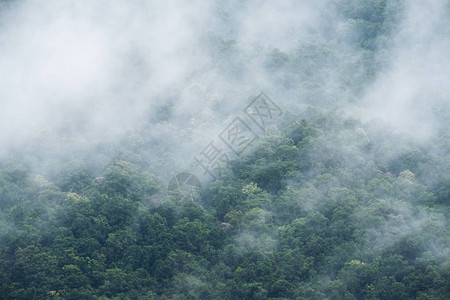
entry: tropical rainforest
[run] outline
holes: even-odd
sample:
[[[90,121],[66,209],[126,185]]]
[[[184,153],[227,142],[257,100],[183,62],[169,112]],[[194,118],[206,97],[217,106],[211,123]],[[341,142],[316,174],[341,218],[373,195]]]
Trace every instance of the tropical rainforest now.
[[[427,299],[450,299],[450,59],[450,7],[446,1],[352,0],[266,2],[257,0],[200,2],[102,1],[91,3],[17,0],[0,1],[0,81],[0,118],[0,299]],[[263,90],[282,111],[278,119],[264,128],[246,151],[233,156],[214,179],[192,163],[210,141],[220,142],[221,132],[236,116],[244,119],[242,111]],[[182,171],[195,174],[202,186],[197,193],[171,197],[169,181]]]

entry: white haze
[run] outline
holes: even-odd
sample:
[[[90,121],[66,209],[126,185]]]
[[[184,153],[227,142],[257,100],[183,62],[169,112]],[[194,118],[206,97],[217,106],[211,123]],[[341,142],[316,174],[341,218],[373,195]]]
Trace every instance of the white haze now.
[[[404,18],[401,20],[398,31],[394,33],[393,41],[390,47],[391,59],[388,70],[378,75],[377,79],[367,91],[363,105],[365,109],[363,115],[364,119],[379,118],[391,124],[397,129],[413,137],[420,142],[427,142],[431,138],[436,136],[438,124],[433,109],[442,108],[448,105],[450,97],[450,87],[448,83],[450,76],[450,7],[448,1],[434,0],[427,1],[408,1]]]
[[[308,38],[308,34],[322,32],[328,27],[334,27],[339,34],[348,22],[330,14],[331,2],[295,1],[272,2],[252,1],[232,1],[226,4],[202,1],[188,2],[176,1],[58,1],[29,0],[12,2],[1,14],[0,35],[0,153],[5,153],[10,146],[25,145],[34,137],[49,131],[59,134],[81,134],[90,144],[117,139],[129,130],[141,126],[148,114],[168,95],[175,97],[174,121],[188,122],[191,118],[200,117],[205,108],[212,105],[211,100],[191,93],[189,87],[199,83],[228,107],[230,115],[242,109],[248,97],[263,89],[288,109],[293,102],[302,103],[302,92],[294,92],[279,88],[275,75],[264,72],[262,59],[254,56],[263,50],[277,48],[286,53],[294,53]],[[363,94],[363,119],[382,118],[396,127],[425,139],[433,135],[436,124],[428,104],[448,100],[450,93],[447,83],[449,77],[450,63],[446,50],[450,49],[448,15],[449,9],[446,1],[409,1],[406,12],[389,50],[391,59],[388,67]],[[238,79],[219,73],[215,59],[205,45],[205,40],[212,34],[221,38],[234,40],[249,53],[234,61],[242,64]],[[340,70],[341,65],[337,64],[335,70],[316,70],[324,94],[340,93],[334,83],[350,75]],[[219,130],[208,128],[207,136]]]
[[[26,0],[13,2],[3,10],[0,31],[0,153],[6,153],[11,146],[24,146],[43,132],[59,135],[80,135],[91,144],[119,139],[128,131],[142,126],[148,116],[163,99],[175,98],[173,122],[188,122],[192,118],[197,117],[212,104],[210,100],[191,93],[190,87],[197,84],[207,89],[210,94],[217,94],[230,114],[238,112],[244,107],[249,97],[263,89],[272,96],[280,94],[272,76],[268,76],[263,70],[261,58],[251,58],[262,50],[277,48],[288,53],[294,51],[310,32],[319,32],[333,21],[320,13],[327,3],[318,4],[308,1],[265,2],[257,1],[230,2],[228,12],[225,4],[203,1],[60,1]],[[233,62],[241,69],[237,78],[220,72],[213,55],[207,48],[207,39],[216,36],[225,40],[235,40],[249,53]]]
[[[345,35],[350,22],[330,13],[321,13],[332,3],[317,1],[232,1],[225,3],[205,1],[59,1],[29,0],[13,2],[1,15],[0,26],[0,156],[13,147],[26,147],[42,134],[82,137],[71,143],[79,145],[81,139],[87,147],[120,139],[129,132],[144,127],[149,113],[154,116],[158,106],[168,99],[175,103],[170,126],[165,123],[153,126],[149,134],[159,141],[172,134],[188,134],[192,128],[200,130],[195,138],[164,153],[163,160],[173,160],[173,155],[186,162],[219,133],[231,115],[238,113],[246,106],[249,97],[264,89],[284,110],[299,111],[292,104],[300,105],[307,100],[302,90],[291,91],[279,85],[277,74],[268,74],[264,69],[264,58],[257,56],[276,47],[287,54],[295,53],[312,34],[317,34],[331,27]],[[355,101],[363,121],[380,118],[419,141],[428,141],[437,134],[438,123],[431,108],[447,105],[450,97],[450,74],[449,5],[446,0],[407,1],[406,10],[388,50],[390,59],[387,66]],[[318,73],[310,74],[324,95],[338,99],[347,93],[337,84],[359,71],[355,66],[362,54],[355,50],[351,57],[337,57],[335,69],[313,69]],[[236,69],[228,74],[220,72],[218,58],[207,47],[207,39],[217,36],[225,41],[234,40],[245,52],[225,63]],[[388,223],[407,232],[418,231],[425,226],[431,215],[424,211],[414,222],[414,212],[406,204],[401,212],[406,218]],[[380,247],[387,247],[402,236],[395,231],[386,240],[377,232],[369,234]],[[239,242],[244,246],[256,239],[250,230],[242,234]],[[319,203],[309,203],[307,192],[297,200],[314,208]],[[179,166],[156,162],[176,172]],[[271,247],[271,237],[262,237],[261,242]],[[317,43],[335,45],[324,37]],[[213,113],[211,109],[215,105],[222,107],[221,111]],[[309,58],[306,54],[304,66],[308,66]],[[345,145],[335,152],[347,151]],[[212,120],[210,124],[202,124],[205,119]],[[325,155],[318,148],[317,156]],[[56,143],[68,143],[58,139]]]
[[[198,33],[204,25],[202,18],[206,10],[201,3],[190,4],[137,1],[132,2],[124,1],[18,1],[6,13],[7,20],[0,29],[0,80],[1,84],[0,143],[3,149],[12,143],[23,143],[40,130],[48,128],[55,131],[73,127],[77,133],[87,134],[93,141],[107,137],[116,137],[136,125],[152,105],[156,96],[184,81],[194,68],[199,68],[203,62],[202,49],[198,47]]]

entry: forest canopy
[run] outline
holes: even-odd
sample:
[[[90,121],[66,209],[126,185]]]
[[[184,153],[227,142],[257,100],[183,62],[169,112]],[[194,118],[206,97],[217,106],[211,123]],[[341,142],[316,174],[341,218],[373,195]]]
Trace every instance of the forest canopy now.
[[[161,4],[154,1],[130,3],[99,1],[102,5],[19,0],[0,1],[0,57],[1,81],[0,102],[0,299],[441,299],[450,299],[450,113],[448,84],[450,61],[448,57],[450,6],[443,1],[352,0],[308,1],[289,1],[279,4],[248,0]],[[263,94],[276,108],[277,120],[264,127],[246,124],[252,145],[240,151],[230,151],[226,165],[211,177],[196,159],[207,144],[223,142],[230,124],[249,121],[248,107]],[[197,189],[174,197],[171,192],[183,177]]]

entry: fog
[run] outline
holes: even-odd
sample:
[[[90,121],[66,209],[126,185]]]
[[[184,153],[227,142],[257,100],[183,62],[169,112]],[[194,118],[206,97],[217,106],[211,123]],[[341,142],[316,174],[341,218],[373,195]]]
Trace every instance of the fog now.
[[[222,6],[217,3],[193,2],[188,5],[180,1],[159,2],[153,1],[101,1],[91,2],[69,1],[31,1],[7,1],[2,11],[2,20],[0,29],[1,109],[0,143],[3,154],[13,145],[22,147],[44,131],[61,135],[80,136],[95,144],[116,140],[130,130],[135,130],[150,120],[149,115],[155,117],[158,106],[168,102],[173,108],[171,121],[181,127],[187,125],[191,118],[199,118],[204,109],[214,105],[219,106],[222,119],[243,109],[250,98],[262,90],[291,106],[302,100],[277,88],[277,77],[267,73],[265,54],[276,48],[289,54],[295,52],[308,35],[326,30],[334,21],[320,12],[325,5],[292,1],[279,4],[255,1],[237,2]],[[224,43],[236,41],[225,61],[211,45],[213,39],[223,39]],[[193,92],[192,86],[200,86],[205,93]],[[323,78],[325,88],[331,79]]]
[[[447,50],[450,46],[449,33],[449,4],[445,1],[409,1],[407,7],[397,29],[393,35],[392,45],[389,47],[390,55],[388,66],[365,91],[363,119],[379,118],[391,124],[398,130],[409,135],[418,142],[428,142],[439,133],[440,120],[436,116],[436,109],[447,109],[450,92],[447,82],[450,75],[450,63]]]
[[[192,168],[193,157],[211,141],[217,140],[220,132],[261,91],[266,92],[281,108],[302,118],[306,107],[311,105],[322,109],[339,110],[368,124],[379,119],[384,123],[373,134],[379,136],[386,130],[407,135],[386,158],[395,158],[407,142],[420,143],[424,147],[441,132],[443,126],[435,111],[446,106],[450,91],[446,82],[449,76],[448,4],[444,1],[408,1],[401,6],[392,1],[387,3],[386,18],[391,17],[393,25],[375,39],[376,58],[354,45],[360,34],[355,28],[355,21],[335,9],[336,2],[288,1],[283,2],[233,1],[223,4],[219,2],[145,1],[2,1],[0,36],[0,154],[6,156],[14,151],[23,150],[39,153],[41,160],[35,168],[42,173],[52,161],[64,161],[79,153],[96,162],[99,171],[109,163],[102,155],[103,148],[112,154],[121,142],[139,143],[136,163],[148,164],[152,170],[167,180],[178,172]],[[329,156],[328,150],[340,154],[348,165],[354,164],[351,158],[370,159],[370,155],[358,151],[356,145],[336,141],[334,150],[319,145],[312,157]],[[369,64],[382,65],[376,71],[370,69]],[[283,67],[289,61],[294,67]]]
[[[310,214],[316,214],[310,224],[317,224],[321,235],[333,219],[334,210],[326,218],[320,214],[334,206],[346,208],[337,217],[363,225],[357,242],[369,247],[368,253],[346,251],[345,256],[369,261],[389,252],[411,236],[424,233],[427,255],[448,261],[447,218],[443,203],[429,205],[437,196],[437,188],[450,170],[448,149],[450,100],[450,4],[444,0],[408,1],[368,1],[344,0],[310,1],[178,1],[110,0],[86,1],[0,0],[0,164],[17,155],[29,164],[30,176],[47,184],[41,188],[59,189],[52,181],[61,174],[90,169],[92,181],[116,160],[125,160],[157,176],[157,183],[165,187],[173,176],[182,172],[193,172],[216,201],[220,201],[222,183],[233,198],[245,199],[247,207],[229,216],[211,213],[219,221],[247,220],[237,229],[225,222],[226,230],[238,230],[232,239],[240,251],[277,251],[281,239],[308,226]],[[283,117],[315,123],[319,138],[313,135],[303,144],[286,143],[292,149],[307,148],[296,161],[296,169],[282,179],[286,189],[263,191],[252,182],[249,194],[219,179],[214,184],[195,163],[194,158],[211,142],[221,144],[221,133],[237,116],[247,122],[244,110],[259,92],[264,92],[281,110]],[[252,127],[259,140],[242,155],[230,154],[232,160],[246,159],[267,138],[279,141],[283,122],[265,128]],[[187,272],[170,284],[180,290],[203,284],[202,280]],[[293,205],[307,216],[283,224],[277,205],[283,210]],[[161,191],[154,199],[168,202],[167,192]],[[15,225],[1,219],[5,232]],[[403,167],[416,158],[415,170]],[[308,160],[317,167],[305,171]],[[209,210],[209,197],[201,203]]]
[[[194,70],[200,69],[206,60],[201,54],[202,49],[198,45],[199,31],[202,25],[202,4],[183,7],[175,3],[161,4],[138,1],[131,5],[120,1],[102,1],[94,3],[47,1],[19,1],[12,4],[5,14],[6,21],[0,30],[1,50],[2,88],[1,133],[3,149],[12,142],[25,143],[38,131],[47,128],[60,134],[81,134],[94,143],[107,139],[117,138],[126,131],[139,125],[144,115],[157,104],[157,97],[168,90],[177,89]]]

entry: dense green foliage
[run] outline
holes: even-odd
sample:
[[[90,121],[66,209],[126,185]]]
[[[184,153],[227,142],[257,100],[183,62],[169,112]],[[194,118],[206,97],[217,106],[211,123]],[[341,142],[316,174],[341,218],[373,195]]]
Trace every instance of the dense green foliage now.
[[[271,78],[272,89],[291,97],[284,109],[298,99],[299,114],[285,112],[279,124],[270,126],[246,154],[231,162],[220,178],[203,187],[201,199],[172,204],[166,193],[167,183],[158,172],[187,159],[176,153],[184,142],[220,118],[228,118],[227,102],[210,97],[211,113],[178,119],[173,118],[176,104],[169,94],[148,117],[149,121],[115,142],[91,145],[89,140],[63,132],[62,137],[48,135],[30,142],[26,149],[13,149],[15,154],[5,155],[0,163],[0,299],[397,299],[450,299],[450,156],[449,113],[441,106],[436,116],[439,132],[425,145],[379,121],[363,122],[347,116],[345,107],[358,101],[361,91],[384,70],[389,59],[389,42],[401,16],[401,1],[369,1],[342,0],[330,2],[329,10],[337,12],[344,21],[342,32],[330,25],[311,35],[293,51],[286,53],[275,47],[252,48],[213,32],[202,41],[218,72],[229,79],[230,86],[241,81],[247,64],[262,64],[260,73]],[[240,8],[216,4],[220,22],[230,22],[231,11]],[[59,139],[75,139],[74,143],[57,143]],[[0,5],[11,6],[10,1],[1,1]],[[199,88],[201,97],[208,93]]]
[[[385,161],[377,153],[394,145],[370,143],[362,134],[358,122],[330,114],[311,113],[310,120],[297,121],[294,117],[285,117],[287,125],[283,132],[273,129],[261,140],[253,153],[234,163],[221,179],[211,183],[204,192],[200,203],[188,202],[179,206],[157,200],[163,188],[156,178],[131,162],[116,161],[104,170],[102,180],[81,172],[61,177],[60,182],[52,183],[40,176],[32,178],[26,164],[15,161],[3,164],[1,169],[2,207],[2,239],[0,259],[1,280],[0,293],[7,299],[93,299],[97,298],[192,299],[443,299],[450,297],[448,199],[448,180],[436,186],[425,186],[419,176],[427,170],[426,161],[445,160],[415,148],[405,149],[394,161]],[[347,143],[356,148],[345,153],[333,153],[336,143]],[[366,157],[357,157],[358,148],[367,148]],[[229,227],[221,226],[221,222],[230,223]],[[315,150],[318,146],[321,150],[320,157]],[[382,173],[391,170],[393,175]]]

